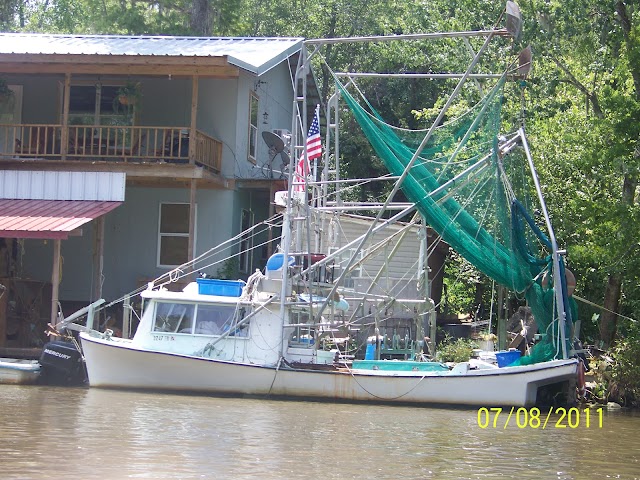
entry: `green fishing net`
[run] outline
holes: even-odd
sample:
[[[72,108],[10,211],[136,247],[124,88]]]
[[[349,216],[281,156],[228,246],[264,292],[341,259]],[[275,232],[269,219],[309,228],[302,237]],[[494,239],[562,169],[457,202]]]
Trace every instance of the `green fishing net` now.
[[[531,174],[521,148],[514,149],[506,155],[499,154],[502,103],[505,81],[503,77],[481,102],[459,117],[447,120],[437,127],[417,157],[401,187],[405,194],[417,207],[428,223],[446,242],[481,272],[527,300],[543,338],[520,363],[529,364],[561,357],[557,328],[553,282],[547,282],[544,289],[541,280],[543,272],[550,268],[549,243],[531,215]],[[370,104],[361,105],[337,79],[337,87],[376,153],[393,175],[402,175],[422,143],[427,132],[402,129],[386,124]]]

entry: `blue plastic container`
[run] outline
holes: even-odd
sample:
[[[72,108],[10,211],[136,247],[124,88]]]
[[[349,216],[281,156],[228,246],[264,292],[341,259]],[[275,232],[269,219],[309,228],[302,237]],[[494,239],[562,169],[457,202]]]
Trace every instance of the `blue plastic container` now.
[[[375,354],[376,346],[373,344],[367,344],[365,354],[365,360],[374,360],[375,358]]]
[[[246,282],[239,280],[235,281],[231,280],[209,279],[197,278],[196,281],[198,285],[198,293],[204,295],[209,295],[233,297],[240,297],[242,293],[242,289]]]
[[[271,256],[268,260],[266,265],[266,269],[270,271],[279,271],[282,269],[284,261],[284,254],[280,253],[276,253]],[[289,266],[295,265],[295,260],[293,256],[289,256]]]
[[[508,366],[512,364],[520,358],[521,354],[520,350],[514,350],[510,351],[495,352],[495,354],[498,365],[500,368]]]

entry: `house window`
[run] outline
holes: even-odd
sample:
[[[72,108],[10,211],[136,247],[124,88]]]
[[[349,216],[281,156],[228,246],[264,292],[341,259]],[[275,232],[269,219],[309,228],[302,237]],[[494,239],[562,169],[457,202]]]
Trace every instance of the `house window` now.
[[[110,86],[98,84],[96,85],[72,85],[70,90],[69,109],[69,123],[72,125],[120,125],[125,126],[133,124],[133,107],[123,107],[118,101],[118,92],[121,86]]]
[[[240,254],[239,258],[240,262],[240,272],[245,273],[250,273],[252,262],[252,249],[253,245],[251,232],[243,234],[240,243]],[[254,220],[254,215],[252,211],[243,209],[241,215],[241,231],[244,232],[253,226]]]
[[[189,233],[189,204],[179,203],[160,203],[160,213],[158,245],[158,267],[174,267],[182,264],[188,261]]]
[[[256,162],[257,141],[258,133],[258,98],[254,92],[252,92],[250,100],[249,121],[248,155],[249,161],[255,164]]]

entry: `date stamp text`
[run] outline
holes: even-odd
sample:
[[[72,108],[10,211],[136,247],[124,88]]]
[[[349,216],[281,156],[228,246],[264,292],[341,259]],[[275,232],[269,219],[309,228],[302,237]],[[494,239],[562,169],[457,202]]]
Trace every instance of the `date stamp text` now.
[[[580,409],[576,407],[569,408],[559,407],[552,407],[547,411],[542,411],[538,408],[512,407],[508,409],[497,407],[480,407],[477,413],[477,424],[482,429],[505,429],[511,424],[520,429],[539,429],[554,428],[558,429],[597,428],[603,428],[603,416],[604,408],[591,409],[591,408]]]

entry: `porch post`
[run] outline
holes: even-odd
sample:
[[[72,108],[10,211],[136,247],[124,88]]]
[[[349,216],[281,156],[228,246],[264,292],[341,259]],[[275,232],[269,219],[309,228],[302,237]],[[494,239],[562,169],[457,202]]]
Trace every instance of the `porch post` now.
[[[71,74],[66,72],[65,76],[63,100],[63,114],[62,119],[61,142],[60,148],[61,158],[63,161],[67,159],[66,158],[68,152],[69,142],[69,133],[68,128],[69,112],[70,94]]]
[[[52,281],[51,306],[51,323],[54,327],[57,324],[58,316],[57,317],[58,309],[59,292],[60,274],[61,241],[60,239],[55,239],[53,242],[53,258]]]
[[[194,75],[192,78],[192,91],[191,114],[189,144],[188,155],[189,153],[189,163],[193,165],[195,164],[196,147],[196,138],[197,116],[197,111],[199,87],[199,77]]]
[[[10,286],[9,281],[5,281],[3,285],[5,287],[4,289],[0,288],[0,347],[6,347],[7,322],[7,310],[8,304],[9,290]]]
[[[195,217],[196,202],[197,180],[192,178],[190,182],[189,225],[188,255],[188,260],[191,261],[194,259],[195,254],[194,250],[195,236],[195,225],[196,215]]]
[[[95,220],[94,229],[93,267],[92,293],[91,302],[95,301],[102,298],[102,283],[104,260],[103,254],[104,250],[105,216],[100,216]]]

